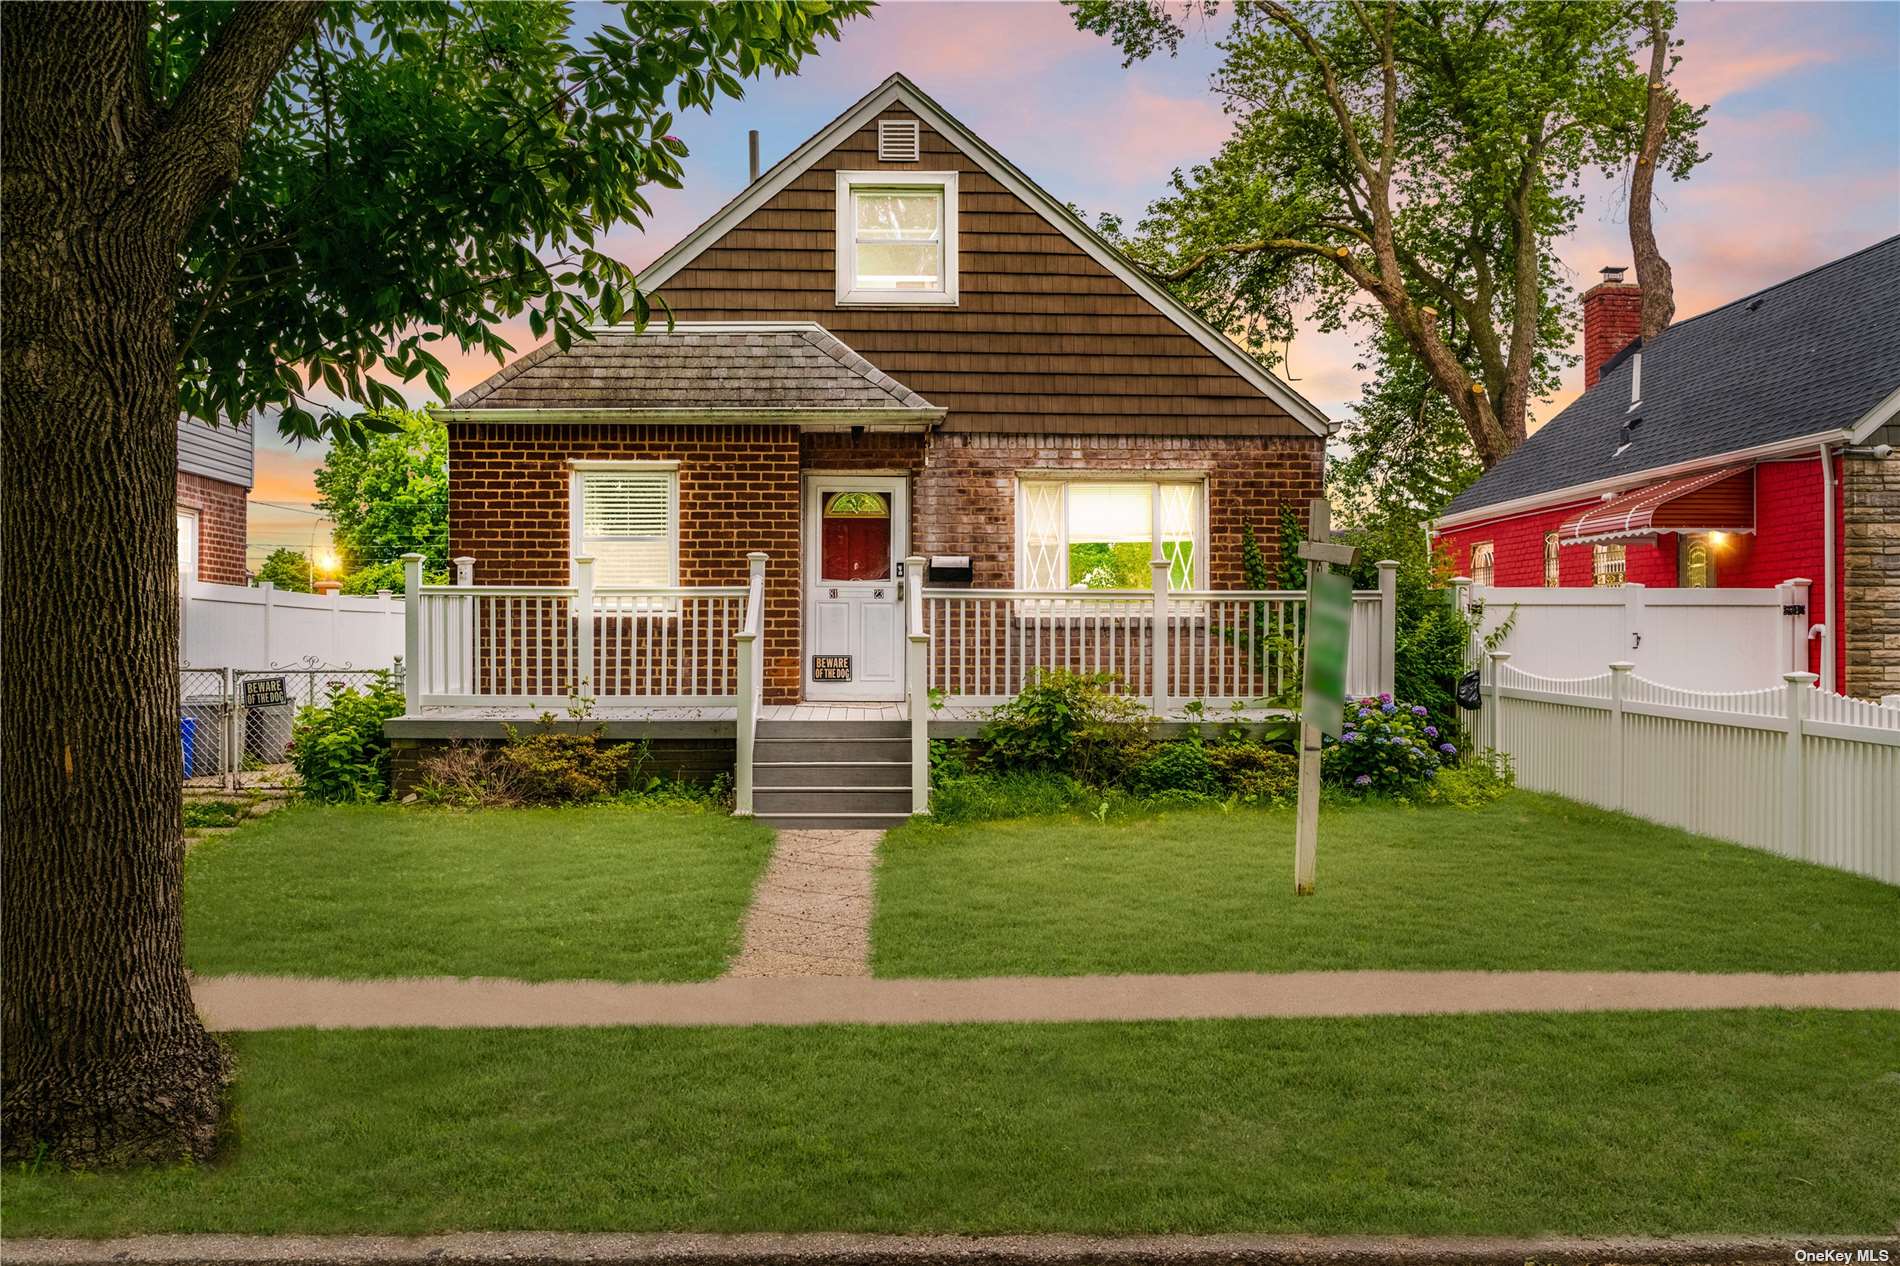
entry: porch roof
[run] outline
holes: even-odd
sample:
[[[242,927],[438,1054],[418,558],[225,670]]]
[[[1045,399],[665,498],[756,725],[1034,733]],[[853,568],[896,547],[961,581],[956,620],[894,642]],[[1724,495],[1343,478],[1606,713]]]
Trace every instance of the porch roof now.
[[[641,332],[615,327],[598,328],[592,341],[574,342],[565,352],[550,341],[453,400],[445,416],[470,420],[529,412],[610,414],[636,421],[641,413],[676,421],[680,415],[701,412],[728,420],[739,413],[892,416],[925,423],[944,412],[870,362],[814,322],[678,323],[669,328],[657,322]]]
[[[1622,494],[1563,521],[1558,533],[1561,544],[1572,545],[1647,537],[1659,531],[1684,532],[1713,531],[1748,533],[1754,530],[1752,467],[1744,463],[1724,466],[1654,483]]]

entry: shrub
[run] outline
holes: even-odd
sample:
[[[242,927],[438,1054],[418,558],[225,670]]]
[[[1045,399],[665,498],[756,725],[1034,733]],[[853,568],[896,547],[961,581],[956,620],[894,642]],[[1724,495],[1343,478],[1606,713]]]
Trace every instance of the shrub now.
[[[1388,694],[1347,701],[1344,729],[1337,742],[1328,738],[1321,761],[1322,780],[1354,793],[1378,793],[1409,798],[1437,774],[1444,758],[1457,755],[1457,746],[1440,732],[1426,706],[1397,702]]]
[[[368,687],[333,690],[326,706],[306,706],[298,712],[293,728],[289,756],[302,781],[305,796],[325,802],[375,802],[387,797],[389,786],[389,744],[383,732],[383,722],[404,712],[403,692],[388,672],[378,672]]]
[[[499,772],[512,781],[519,803],[527,805],[553,805],[596,800],[625,789],[635,772],[647,761],[647,744],[603,743],[603,728],[580,732],[556,730],[552,713],[543,715],[536,728],[526,733],[507,725],[507,740],[493,756]]]
[[[1297,797],[1298,756],[1251,741],[1233,741],[1210,746],[1205,750],[1224,790],[1246,803],[1265,804],[1293,801]]]
[[[994,768],[1064,773],[1084,782],[1111,780],[1124,775],[1147,758],[1153,745],[1145,730],[1146,710],[1135,700],[1110,693],[1117,679],[1111,674],[1079,674],[1062,669],[1034,674],[1016,697],[995,708],[981,735],[988,763]]]
[[[616,804],[645,809],[680,810],[694,812],[728,812],[733,806],[733,779],[722,772],[707,785],[655,776],[648,778],[642,786],[623,791],[613,799]]]
[[[1515,786],[1515,775],[1508,754],[1491,751],[1469,756],[1462,763],[1442,765],[1438,773],[1420,792],[1420,798],[1428,802],[1462,808],[1475,808],[1499,800]]]
[[[521,803],[520,790],[512,769],[501,764],[486,743],[456,742],[423,758],[419,763],[415,798],[423,803],[463,808],[488,807],[510,807]]]
[[[1149,797],[1168,792],[1182,792],[1200,796],[1211,796],[1222,789],[1222,780],[1206,748],[1197,737],[1185,740],[1160,744],[1151,756],[1133,771],[1133,790]]]

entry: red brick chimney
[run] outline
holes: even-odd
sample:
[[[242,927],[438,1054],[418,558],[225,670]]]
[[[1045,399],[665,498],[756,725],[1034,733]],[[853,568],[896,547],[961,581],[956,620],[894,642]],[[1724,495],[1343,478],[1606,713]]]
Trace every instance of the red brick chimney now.
[[[1638,337],[1641,327],[1642,290],[1640,286],[1623,282],[1625,267],[1612,266],[1601,269],[1603,281],[1582,295],[1585,389],[1596,385],[1603,365]]]

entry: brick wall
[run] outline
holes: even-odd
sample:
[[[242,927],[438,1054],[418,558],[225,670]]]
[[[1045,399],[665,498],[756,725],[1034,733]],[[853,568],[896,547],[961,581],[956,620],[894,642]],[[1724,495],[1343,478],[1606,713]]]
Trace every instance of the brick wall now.
[[[765,696],[771,702],[795,701],[801,688],[801,610],[799,434],[792,425],[654,426],[459,423],[450,423],[450,534],[452,555],[475,557],[477,584],[553,585],[567,583],[570,553],[570,463],[579,460],[659,460],[679,462],[680,532],[680,583],[684,586],[745,584],[747,551],[762,550],[770,555],[767,574]]]
[[[1900,691],[1900,458],[1854,457],[1843,458],[1844,623],[1848,633],[1845,661],[1846,693],[1875,700]]]
[[[1207,478],[1209,535],[1207,575],[1213,588],[1243,588],[1240,558],[1242,524],[1251,520],[1270,565],[1279,557],[1278,511],[1282,502],[1293,502],[1303,523],[1308,500],[1322,493],[1322,448],[1317,441],[1274,437],[1197,437],[954,433],[932,436],[927,464],[915,483],[916,552],[971,555],[976,588],[1011,587],[1015,585],[1016,476],[1032,470],[1200,474]]]
[[[179,470],[177,474],[176,505],[181,508],[196,511],[198,519],[198,579],[212,583],[243,585],[247,583],[246,556],[248,526],[247,489],[243,486]]]
[[[1640,334],[1642,292],[1640,286],[1618,283],[1604,283],[1592,288],[1582,296],[1583,327],[1584,385],[1586,391],[1597,382],[1603,365]]]

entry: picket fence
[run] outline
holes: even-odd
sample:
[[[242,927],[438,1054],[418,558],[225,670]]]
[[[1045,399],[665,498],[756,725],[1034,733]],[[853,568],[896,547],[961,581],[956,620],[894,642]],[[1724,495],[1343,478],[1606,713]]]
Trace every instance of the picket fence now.
[[[1473,719],[1486,745],[1511,757],[1521,787],[1548,792],[1740,844],[1900,884],[1900,710],[1815,689],[1815,674],[1790,671],[1776,688],[1715,692],[1680,689],[1636,676],[1626,660],[1595,676],[1571,678],[1542,677],[1513,667],[1509,651],[1486,655],[1483,710]]]

